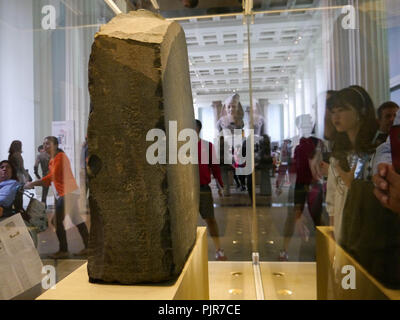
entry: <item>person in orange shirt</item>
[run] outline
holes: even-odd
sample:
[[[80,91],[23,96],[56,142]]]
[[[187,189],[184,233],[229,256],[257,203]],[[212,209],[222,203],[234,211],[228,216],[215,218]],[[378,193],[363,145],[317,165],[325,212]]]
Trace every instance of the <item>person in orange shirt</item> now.
[[[56,199],[56,232],[60,247],[58,252],[50,256],[55,259],[65,258],[69,256],[68,250],[68,246],[64,224],[65,215],[69,214],[72,222],[76,225],[82,238],[85,248],[76,255],[87,255],[88,251],[89,232],[85,222],[79,214],[79,189],[72,172],[69,160],[63,151],[58,146],[58,138],[51,136],[44,138],[43,148],[50,155],[49,170],[49,174],[39,180],[32,182],[25,183],[25,189],[32,189],[36,186],[51,186]]]

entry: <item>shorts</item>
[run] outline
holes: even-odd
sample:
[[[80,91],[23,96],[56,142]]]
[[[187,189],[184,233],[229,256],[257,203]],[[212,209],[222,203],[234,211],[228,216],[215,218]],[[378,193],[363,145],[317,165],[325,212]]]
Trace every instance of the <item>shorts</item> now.
[[[295,186],[294,197],[294,202],[295,208],[296,208],[302,211],[304,210],[304,208],[308,193],[309,189],[309,186],[305,184],[298,183],[297,182]]]
[[[203,186],[200,186],[200,197],[199,208],[200,214],[203,219],[212,218],[214,218],[214,208],[212,195],[211,188],[207,185]]]

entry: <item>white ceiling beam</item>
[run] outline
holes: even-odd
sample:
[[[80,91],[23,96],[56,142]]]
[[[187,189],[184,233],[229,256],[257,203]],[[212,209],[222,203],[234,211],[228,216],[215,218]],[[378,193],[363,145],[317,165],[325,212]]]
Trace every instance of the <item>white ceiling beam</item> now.
[[[241,80],[245,78],[248,79],[248,74],[244,74],[240,73],[238,74],[234,74],[214,75],[210,75],[197,77],[195,76],[191,76],[191,81],[209,81],[226,80],[228,84],[230,79],[231,80],[236,79]],[[270,78],[275,77],[273,78],[289,77],[293,76],[293,72],[254,72],[253,70],[252,75],[253,79],[262,78]]]
[[[269,30],[296,28],[305,27],[314,24],[317,26],[321,26],[310,20],[310,16],[304,16],[300,17],[296,16],[286,17],[262,17],[256,15],[256,17],[252,28],[257,28],[254,30],[258,30],[261,26],[265,25],[265,28]],[[217,27],[219,31],[231,28],[237,31],[238,26],[239,27],[244,30],[247,28],[241,23],[243,23],[241,19],[236,19],[234,20],[223,20],[199,22],[191,22],[190,24],[181,22],[181,25],[186,33],[199,29],[203,33],[212,32],[210,33],[215,33]]]
[[[111,9],[116,15],[121,14],[122,12],[119,8],[114,2],[113,0],[104,0],[105,2]]]
[[[189,56],[194,56],[204,54],[214,55],[223,53],[226,54],[230,54],[234,53],[237,54],[245,52],[247,53],[247,43],[241,43],[243,44],[237,43],[239,44],[234,44],[208,45],[200,46],[196,45],[194,46],[188,45],[188,52]],[[298,45],[294,44],[294,41],[266,41],[262,42],[258,41],[252,41],[251,48],[254,55],[261,50],[271,52],[276,52],[292,50],[306,50],[306,44],[304,41],[300,41]]]
[[[227,92],[227,93],[214,94],[210,94],[194,96],[194,99],[196,99],[196,104],[204,104],[211,107],[212,101],[224,101],[231,93]],[[258,99],[267,99],[271,103],[280,103],[284,102],[285,98],[285,92],[253,92],[253,98]],[[249,104],[248,98],[248,94],[249,94],[248,90],[244,90],[236,92],[241,96],[241,101],[245,104]]]
[[[157,0],[150,0],[155,10],[160,10],[160,8],[158,4]]]
[[[206,94],[211,94],[214,92],[209,92],[209,90],[218,90],[219,92],[232,91],[234,90],[238,91],[245,90],[249,90],[249,83],[240,83],[236,85],[235,84],[217,85],[208,85],[203,88],[198,86],[192,87],[192,91],[199,95]],[[289,84],[285,83],[278,84],[278,85],[269,84],[265,83],[253,83],[252,85],[254,91],[267,91],[272,92],[285,90]]]
[[[284,66],[283,67],[295,65],[297,66],[302,63],[305,59],[294,57],[289,60],[285,59],[259,59],[252,61],[252,68],[259,67]],[[198,70],[214,68],[247,68],[248,66],[245,61],[227,62],[221,61],[223,62],[214,62],[194,63],[190,66],[190,70]]]

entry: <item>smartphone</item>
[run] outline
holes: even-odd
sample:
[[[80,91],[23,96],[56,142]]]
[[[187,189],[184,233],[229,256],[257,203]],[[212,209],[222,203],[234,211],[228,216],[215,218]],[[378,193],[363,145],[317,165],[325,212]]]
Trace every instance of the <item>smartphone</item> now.
[[[391,152],[392,160],[392,164],[396,172],[400,174],[400,125],[396,125],[391,127],[390,132]]]

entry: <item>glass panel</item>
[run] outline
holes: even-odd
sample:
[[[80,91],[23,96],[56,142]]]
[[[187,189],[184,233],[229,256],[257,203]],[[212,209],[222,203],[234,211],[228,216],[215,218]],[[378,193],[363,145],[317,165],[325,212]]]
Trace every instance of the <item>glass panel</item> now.
[[[395,56],[398,51],[399,5],[397,1],[302,1],[273,0],[269,1],[254,1],[255,14],[251,29],[252,90],[256,105],[260,105],[267,133],[271,141],[272,165],[259,164],[256,174],[259,241],[260,259],[265,262],[262,266],[263,279],[267,285],[272,278],[277,285],[271,297],[300,299],[314,266],[303,262],[317,262],[324,278],[319,280],[318,298],[348,298],[352,295],[364,300],[370,295],[361,289],[346,293],[347,286],[340,283],[341,275],[352,269],[366,287],[370,285],[360,270],[360,264],[386,288],[399,287],[399,243],[394,229],[400,226],[396,207],[393,203],[396,196],[394,191],[380,190],[393,201],[391,205],[378,201],[379,189],[374,183],[378,177],[376,169],[379,162],[381,166],[389,166],[396,153],[396,125],[391,128],[398,108],[398,69]],[[291,282],[296,289],[281,286],[278,277]],[[284,263],[279,267],[269,261],[302,262],[289,265]],[[385,258],[397,267],[393,268],[384,262]],[[293,271],[303,275],[294,280]],[[382,172],[380,179],[391,179]],[[375,253],[381,257],[381,262],[377,263]],[[393,181],[400,179],[398,175],[393,175]],[[390,140],[385,141],[390,132]],[[376,231],[380,235],[372,236]]]
[[[52,188],[37,187],[31,191],[35,198],[46,203],[49,226],[44,232],[38,233],[30,228],[32,238],[44,266],[54,267],[56,283],[84,263],[87,256],[85,250],[88,240],[89,213],[86,199],[85,156],[83,152],[89,111],[88,74],[88,63],[94,36],[100,26],[115,16],[105,2],[97,0],[79,1],[56,1],[27,0],[11,1],[0,0],[0,37],[2,45],[0,51],[0,80],[1,86],[0,111],[0,160],[7,159],[11,141],[18,140],[22,142],[22,160],[17,146],[16,153],[10,159],[18,171],[17,178],[21,183],[43,177],[48,173],[49,158],[43,150],[38,151],[38,146],[42,145],[44,137],[56,135],[70,162],[71,172],[80,188],[81,193],[76,195],[75,209],[64,219],[69,253],[52,255],[63,248],[56,235],[55,202],[55,193]],[[1,220],[17,212],[22,208],[26,209],[31,199],[18,193],[14,203],[5,209]],[[42,284],[40,283],[15,299],[33,299],[43,292]],[[53,258],[67,258],[73,261],[58,261]],[[9,280],[13,282],[14,288],[18,288],[18,280]],[[4,289],[4,277],[0,281]],[[15,291],[6,293],[14,296]],[[28,170],[28,174],[24,174],[24,168]]]
[[[224,249],[226,257],[233,261],[251,261],[251,216],[248,211],[250,199],[246,191],[245,183],[241,182],[237,179],[234,185],[234,171],[232,165],[232,151],[233,143],[238,151],[242,146],[242,134],[247,137],[249,126],[248,103],[249,99],[249,82],[247,54],[247,31],[241,14],[226,17],[216,16],[204,18],[193,18],[189,21],[179,21],[184,29],[188,46],[189,61],[194,105],[198,119],[203,123],[201,138],[214,143],[216,147],[220,146],[220,167],[224,189],[224,198],[218,196],[217,187],[213,184],[214,210],[219,231],[219,244],[216,236],[209,243],[209,257],[211,261],[215,260],[215,251],[218,246]],[[213,226],[210,221],[199,219],[200,224],[209,226],[210,231]],[[220,143],[219,136],[224,136],[224,144]],[[236,132],[237,138],[232,137]],[[227,156],[226,162],[224,156]]]
[[[209,279],[229,279],[216,285],[227,286],[222,298],[255,298],[256,285],[246,286],[252,269],[252,253],[259,252],[264,286],[266,299],[315,299],[316,278],[317,238],[321,241],[319,254],[330,267],[335,260],[336,269],[326,267],[322,282],[334,288],[330,293],[318,287],[318,298],[349,298],[335,281],[343,266],[364,266],[382,285],[378,291],[391,295],[387,288],[398,289],[398,234],[399,226],[396,187],[382,192],[391,199],[388,211],[377,199],[371,177],[378,161],[387,162],[396,157],[397,143],[392,151],[388,141],[381,149],[376,149],[378,141],[384,143],[397,108],[391,104],[375,118],[375,111],[387,100],[400,104],[400,71],[398,64],[400,25],[398,0],[347,1],[339,0],[255,0],[252,14],[245,17],[241,0],[201,0],[190,9],[189,1],[158,1],[160,9],[156,10],[149,0],[114,0],[121,12],[142,8],[158,11],[165,18],[177,20],[185,30],[195,115],[202,123],[201,138],[214,143],[219,160],[224,197],[219,196],[217,178],[211,181],[211,202],[208,190],[202,192],[213,207],[215,219],[198,217],[198,224],[209,227],[208,256],[210,262],[228,259],[232,264],[222,264]],[[44,265],[56,265],[58,281],[84,263],[84,250],[89,222],[85,168],[85,140],[90,103],[88,89],[88,63],[95,32],[116,15],[103,0],[14,0],[0,0],[0,160],[7,159],[11,141],[22,140],[24,166],[32,178],[46,174],[40,164],[35,168],[38,147],[46,136],[56,135],[70,160],[72,174],[80,188],[78,215],[65,221],[70,261],[55,264],[50,255],[60,249],[56,229],[54,191],[36,186],[34,192],[36,199],[46,201],[50,228],[33,237]],[[39,285],[17,298],[33,298],[43,291]],[[28,207],[29,197],[15,198],[14,206]],[[30,177],[21,169],[18,179],[26,180]],[[253,165],[255,171],[241,171]],[[375,298],[381,296],[361,296],[356,298]],[[356,277],[366,278],[357,270]],[[394,173],[391,182],[400,178]],[[375,250],[371,259],[371,247]]]
[[[309,232],[311,219],[309,215],[303,215],[307,229],[301,230],[294,216],[294,194],[296,175],[292,172],[294,151],[302,136],[310,136],[313,130],[318,130],[323,116],[316,103],[318,95],[326,89],[322,80],[327,73],[324,68],[323,41],[321,36],[322,24],[321,11],[316,10],[301,12],[283,10],[277,10],[282,7],[278,2],[273,2],[271,10],[256,14],[251,29],[251,38],[252,78],[254,122],[259,123],[266,129],[257,133],[261,142],[256,147],[256,172],[257,208],[259,223],[259,239],[260,259],[267,261],[277,261],[284,258],[290,247],[290,261],[315,261],[315,243],[314,232],[310,238]],[[296,2],[294,9],[304,6]],[[303,242],[298,233],[304,231]]]

